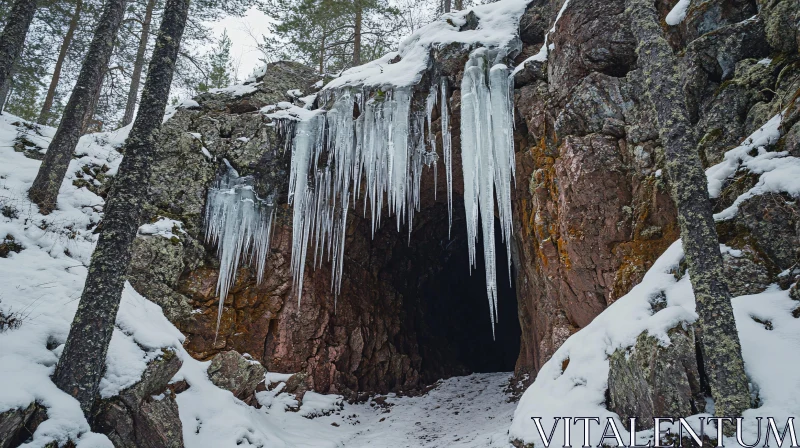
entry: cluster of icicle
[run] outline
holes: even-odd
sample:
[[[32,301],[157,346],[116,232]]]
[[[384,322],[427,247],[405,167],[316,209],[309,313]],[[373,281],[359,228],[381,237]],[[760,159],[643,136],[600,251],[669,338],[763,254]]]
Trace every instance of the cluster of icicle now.
[[[290,200],[294,205],[292,267],[299,301],[308,250],[313,250],[315,267],[327,256],[332,262],[332,290],[338,294],[341,283],[347,212],[363,193],[364,213],[371,212],[372,233],[381,225],[381,213],[385,199],[389,213],[395,215],[398,232],[404,221],[411,232],[414,212],[419,211],[421,174],[424,166],[432,166],[435,174],[438,160],[431,117],[438,101],[441,108],[442,138],[447,187],[449,220],[452,225],[452,149],[449,120],[447,83],[442,81],[440,102],[439,85],[432,88],[426,100],[424,115],[411,113],[411,89],[403,88],[372,93],[344,88],[333,93],[333,105],[328,112],[298,123],[292,149]],[[495,199],[498,207],[503,239],[507,240],[512,233],[511,186],[515,168],[510,70],[503,64],[489,65],[492,60],[498,59],[499,51],[482,48],[471,52],[461,86],[461,132],[464,193],[471,266],[476,264],[475,248],[480,224],[483,236],[487,289],[492,324],[497,321],[497,290],[494,227]],[[355,105],[361,113],[353,119]],[[326,156],[326,162],[320,167],[320,161]]]
[[[414,212],[420,210],[420,183],[424,167],[432,167],[435,175],[438,161],[432,117],[438,102],[441,110],[442,151],[445,165],[449,222],[452,226],[452,151],[447,83],[443,79],[440,85],[433,85],[426,100],[424,114],[411,112],[412,90],[408,87],[371,91],[365,89],[345,88],[325,92],[324,102],[333,102],[328,112],[308,113],[295,124],[291,158],[289,201],[293,206],[293,240],[291,265],[299,303],[302,294],[304,271],[310,249],[313,253],[313,266],[317,267],[326,259],[332,263],[331,289],[337,296],[341,285],[348,211],[362,200],[365,216],[369,208],[373,234],[380,224],[384,204],[395,217],[398,231],[404,222],[411,233]],[[470,262],[475,265],[480,222],[486,263],[486,279],[492,327],[497,320],[497,290],[494,227],[495,199],[497,203],[503,238],[507,241],[512,232],[511,185],[515,169],[510,71],[505,65],[493,63],[502,59],[504,53],[493,49],[479,48],[470,54],[461,85],[461,129],[462,163]],[[220,240],[221,271],[219,289],[222,298],[226,294],[240,256],[252,245],[255,250],[253,260],[263,269],[262,241],[254,226],[261,222],[268,229],[261,233],[268,237],[272,211],[255,207],[236,216],[227,209],[244,200],[220,197],[226,195],[240,195],[246,190],[231,188],[229,177],[209,198],[209,235]],[[228,219],[238,219],[244,222],[228,223]]]
[[[225,160],[226,168],[209,191],[205,213],[206,231],[206,241],[217,245],[220,264],[217,292],[220,297],[217,322],[218,331],[225,299],[235,278],[240,260],[249,258],[250,264],[257,268],[257,281],[262,282],[268,253],[274,212],[273,204],[258,197],[253,188],[253,176],[242,176]]]
[[[347,217],[351,199],[354,203],[360,199],[362,180],[365,186],[363,194],[365,215],[368,203],[372,221],[372,233],[379,227],[385,198],[390,212],[396,216],[398,230],[407,219],[410,230],[414,210],[419,210],[421,173],[424,166],[436,165],[438,158],[435,151],[426,149],[424,116],[411,116],[411,92],[409,88],[399,88],[369,96],[368,92],[342,89],[332,94],[333,105],[328,111],[297,123],[292,148],[289,194],[289,201],[293,206],[293,239],[292,268],[299,301],[301,297],[304,269],[309,249],[313,250],[314,267],[318,266],[326,257],[332,262],[332,290],[338,295],[341,283]],[[353,118],[356,104],[361,112],[357,119]],[[427,103],[435,105],[435,90]]]
[[[482,47],[472,53],[466,65],[461,86],[461,142],[464,183],[464,197],[471,266],[476,264],[475,248],[478,237],[478,223],[482,227],[487,289],[492,323],[497,322],[497,298],[496,257],[494,241],[494,214],[496,197],[503,240],[508,243],[512,232],[511,190],[515,172],[515,158],[513,136],[513,114],[512,91],[513,85],[510,81],[510,71],[506,65],[498,64],[489,67],[487,62],[496,56],[496,52]],[[506,244],[509,270],[509,283],[511,261],[510,244]],[[479,220],[481,213],[485,219]]]

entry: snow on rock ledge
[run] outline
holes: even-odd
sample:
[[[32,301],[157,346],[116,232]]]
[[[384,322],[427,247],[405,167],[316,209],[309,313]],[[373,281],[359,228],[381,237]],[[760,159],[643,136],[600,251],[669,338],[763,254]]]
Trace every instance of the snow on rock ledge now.
[[[385,88],[407,87],[417,85],[430,65],[431,50],[454,43],[461,44],[468,48],[481,47],[508,49],[509,53],[519,52],[521,45],[518,35],[519,20],[531,0],[502,0],[491,4],[477,6],[471,9],[442,15],[438,20],[417,30],[401,43],[398,51],[389,53],[379,59],[348,70],[325,86],[326,90],[349,86],[371,88]],[[478,21],[476,29],[463,29],[468,23],[468,14],[473,14]]]

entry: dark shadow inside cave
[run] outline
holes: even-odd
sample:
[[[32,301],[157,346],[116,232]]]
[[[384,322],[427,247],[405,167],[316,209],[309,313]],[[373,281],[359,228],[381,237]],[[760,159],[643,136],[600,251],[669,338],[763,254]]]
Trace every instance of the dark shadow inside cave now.
[[[470,268],[466,227],[461,213],[457,213],[448,239],[446,220],[434,219],[415,228],[406,258],[404,303],[407,312],[406,331],[412,328],[421,359],[420,373],[423,383],[431,383],[442,378],[473,373],[513,371],[519,354],[521,330],[512,271],[510,278],[506,244],[502,240],[499,220],[495,219],[495,242],[497,265],[498,303],[498,318],[493,339],[486,285],[486,273],[482,237],[476,245],[477,266]],[[421,233],[438,235],[435,239],[430,237],[415,241],[415,237]]]

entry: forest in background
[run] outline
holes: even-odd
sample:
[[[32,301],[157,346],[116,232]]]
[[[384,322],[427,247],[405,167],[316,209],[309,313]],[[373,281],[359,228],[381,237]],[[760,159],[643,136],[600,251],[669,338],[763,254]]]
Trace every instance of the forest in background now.
[[[231,52],[231,40],[226,30],[215,34],[212,24],[228,17],[240,17],[253,7],[261,10],[270,20],[268,35],[249,33],[261,63],[283,60],[294,60],[315,68],[321,73],[335,76],[343,70],[377,58],[396,47],[402,37],[433,20],[440,13],[467,7],[474,2],[464,0],[196,0],[192,2],[170,93],[172,102],[213,89],[241,82],[253,74],[240,72],[240,61]],[[103,8],[103,0],[45,0],[39,2],[20,57],[15,62],[10,79],[0,90],[1,110],[40,124],[57,127],[77,78]],[[104,71],[101,89],[94,93],[91,110],[83,122],[83,133],[115,129],[133,121],[164,8],[164,0],[131,0],[126,3],[125,17],[115,39],[112,57]],[[5,0],[0,6],[0,25],[4,26],[13,1]]]

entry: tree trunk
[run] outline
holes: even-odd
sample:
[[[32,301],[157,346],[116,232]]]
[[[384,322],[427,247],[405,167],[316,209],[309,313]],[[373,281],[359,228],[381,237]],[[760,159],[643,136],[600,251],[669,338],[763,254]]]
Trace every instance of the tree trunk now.
[[[89,49],[84,60],[75,86],[71,94],[58,128],[32,186],[29,192],[29,198],[39,206],[41,213],[48,214],[56,207],[57,195],[75,148],[80,137],[85,116],[93,100],[95,90],[100,86],[112,52],[116,35],[122,21],[126,0],[107,0]]]
[[[324,71],[325,49],[325,45],[326,39],[324,33],[320,42],[319,66],[319,69],[320,75],[324,75]]]
[[[7,100],[10,95],[12,91],[12,81],[6,83],[6,85],[0,87],[0,115],[4,111]]]
[[[56,91],[60,78],[62,67],[64,62],[75,31],[79,22],[83,0],[76,0],[75,10],[70,21],[67,32],[63,40],[56,62],[53,74],[42,109],[38,118],[37,123],[43,125],[47,124],[50,114]]]
[[[444,13],[448,13],[451,12],[451,1],[453,0],[443,0],[442,3],[442,9]]]
[[[16,0],[13,5],[7,18],[6,25],[0,37],[0,90],[8,92],[8,86],[10,81],[12,68],[22,51],[25,39],[36,9],[36,0]]]
[[[145,59],[146,50],[149,39],[152,16],[156,1],[154,0],[148,0],[141,31],[140,39],[135,61],[130,88],[127,99],[126,107],[122,122],[122,126],[126,126],[132,122],[137,102],[140,81]]]
[[[19,64],[14,64],[12,67],[6,82],[0,88],[0,114],[4,110],[8,100],[13,93],[14,79],[14,75]],[[20,50],[20,55],[24,53],[24,48]]]
[[[102,230],[89,269],[82,296],[63,351],[53,377],[56,386],[78,399],[85,414],[90,414],[105,368],[106,355],[111,338],[131,255],[130,247],[137,233],[150,179],[150,168],[155,158],[155,133],[161,125],[167,103],[180,43],[188,15],[189,0],[168,0],[165,9],[143,91],[140,108],[125,146],[124,156],[106,204]]]
[[[454,5],[454,9],[457,10],[463,10],[464,8],[464,4],[463,0],[455,0]]]
[[[80,127],[80,136],[87,134],[93,118],[96,110],[99,103],[103,85],[102,80],[104,80],[108,68],[104,68],[101,78],[101,82],[96,87],[92,94],[91,98]]]
[[[361,64],[361,49],[362,27],[362,19],[363,9],[361,5],[357,3],[355,13],[354,33],[353,60],[352,66],[357,66]]]
[[[707,188],[707,178],[701,164],[681,87],[678,61],[663,35],[653,0],[625,0],[633,32],[638,41],[638,65],[643,69],[646,80],[646,89],[656,110],[660,138],[664,147],[665,163],[673,198],[677,208],[683,246],[694,291],[701,335],[701,344],[704,366],[715,402],[716,416],[737,417],[751,405],[738,334],[731,304],[731,297],[724,279],[723,263]]]

